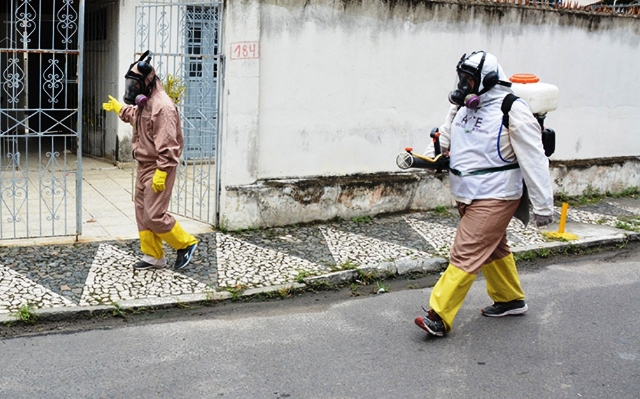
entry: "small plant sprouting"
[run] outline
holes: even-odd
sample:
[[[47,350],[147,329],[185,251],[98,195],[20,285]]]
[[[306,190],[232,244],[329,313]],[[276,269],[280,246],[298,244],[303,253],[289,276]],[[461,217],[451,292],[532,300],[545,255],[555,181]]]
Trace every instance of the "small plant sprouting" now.
[[[370,216],[357,216],[351,218],[351,221],[355,223],[368,223],[372,222],[373,218]]]
[[[548,249],[539,249],[537,253],[540,257],[545,258],[546,258],[552,255],[552,251]]]
[[[111,304],[114,308],[113,312],[112,310],[112,315],[115,317],[120,317],[126,320],[127,319],[127,315],[125,312],[117,302],[113,301],[111,301]]]
[[[284,287],[278,290],[278,296],[282,299],[289,298],[287,297],[292,297],[295,293],[295,288],[291,286],[286,286],[288,287]]]
[[[251,227],[243,228],[236,230],[236,233],[243,233],[248,232],[246,233],[256,232],[260,230],[258,227],[257,227],[249,226]]]
[[[242,291],[234,288],[230,288],[226,290],[231,294],[231,299],[232,301],[236,301],[240,298],[241,292]]]
[[[39,316],[35,313],[33,305],[28,303],[21,306],[18,311],[15,315],[17,319],[24,323],[29,324],[35,324]]]
[[[188,309],[194,307],[186,303],[181,301],[178,299],[176,299],[176,306],[181,309]]]
[[[307,285],[308,289],[313,292],[314,291],[323,291],[336,290],[340,288],[336,285],[331,283],[325,280],[316,280]]]
[[[355,283],[351,283],[350,286],[351,296],[355,296],[353,297],[360,296],[361,294],[360,290],[359,292],[360,284]]]
[[[589,184],[583,191],[580,196],[573,197],[564,192],[559,192],[555,194],[556,205],[560,206],[561,202],[566,202],[573,206],[578,206],[582,205],[595,204],[600,202],[607,197],[612,198],[637,198],[640,193],[640,188],[637,186],[633,186],[622,190],[616,193],[606,191],[603,193],[598,189]]]
[[[448,208],[442,205],[439,205],[435,207],[433,211],[437,214],[440,215],[448,215],[449,213]]]
[[[359,266],[357,264],[351,260],[346,260],[346,261],[339,265],[332,267],[332,271],[336,271],[351,270],[355,269]]]
[[[389,287],[386,285],[385,285],[383,281],[377,281],[373,290],[375,291],[373,292],[379,294],[389,292]]]
[[[608,193],[610,194],[608,196],[616,198],[623,198],[627,197],[632,198],[637,198],[640,193],[640,189],[638,186],[634,186],[625,189],[617,193],[613,194]]]
[[[223,233],[227,233],[228,231],[228,221],[226,217],[222,217],[219,223],[218,230]]]
[[[523,252],[514,254],[514,258],[516,262],[521,261],[530,261],[535,260],[537,256],[535,251],[525,251],[527,252]]]
[[[622,220],[616,221],[616,228],[625,230],[629,231],[640,232],[640,220],[638,219],[634,220],[630,219],[629,220],[623,221]]]
[[[375,273],[371,271],[366,271],[358,268],[357,272],[358,276],[356,281],[360,282],[362,285],[366,285],[372,283],[376,278]]]
[[[598,202],[601,198],[605,197],[604,196],[599,189],[595,188],[590,184],[588,184],[586,188],[583,190],[581,203],[582,202],[588,203],[592,203],[589,201],[593,201]]]
[[[225,289],[231,294],[231,299],[232,301],[236,301],[240,299],[242,293],[247,287],[243,285],[239,284],[234,287],[229,287]]]
[[[310,272],[304,270],[300,270],[298,273],[298,274],[295,279],[296,282],[301,284],[304,283],[304,278],[309,277],[312,275]]]

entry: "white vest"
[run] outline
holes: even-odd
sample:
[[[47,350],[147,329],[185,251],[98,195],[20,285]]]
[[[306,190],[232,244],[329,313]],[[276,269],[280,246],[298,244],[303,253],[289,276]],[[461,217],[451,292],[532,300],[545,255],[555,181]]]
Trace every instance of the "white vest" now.
[[[504,159],[500,151],[501,141],[509,140],[507,130],[503,131],[502,120],[503,114],[501,110],[502,100],[483,106],[479,109],[473,110],[463,107],[457,113],[452,122],[451,129],[450,160],[450,168],[462,172],[462,177],[450,172],[450,185],[451,193],[458,199],[463,198],[471,200],[478,199],[511,199],[518,198],[522,195],[523,181],[521,170],[517,169],[498,171],[476,175],[468,175],[468,173],[491,168],[503,167],[516,162],[514,155],[509,159]]]

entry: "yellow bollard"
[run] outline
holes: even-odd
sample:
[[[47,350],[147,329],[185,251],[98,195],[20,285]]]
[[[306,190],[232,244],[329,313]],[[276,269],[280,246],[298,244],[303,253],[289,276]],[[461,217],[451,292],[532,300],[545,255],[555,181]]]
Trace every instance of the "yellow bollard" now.
[[[546,232],[542,234],[550,239],[571,240],[575,240],[579,237],[570,233],[565,233],[566,221],[568,210],[568,203],[564,202],[562,205],[561,214],[558,232]]]
[[[561,215],[558,233],[562,234],[564,232],[566,224],[566,218],[568,211],[568,203],[564,202],[563,202],[561,211]]]

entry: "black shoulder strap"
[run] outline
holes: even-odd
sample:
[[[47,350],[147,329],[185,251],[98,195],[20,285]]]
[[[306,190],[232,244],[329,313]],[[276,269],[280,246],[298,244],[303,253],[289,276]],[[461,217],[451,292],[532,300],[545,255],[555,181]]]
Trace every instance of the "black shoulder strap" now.
[[[509,113],[511,109],[513,102],[514,102],[520,97],[518,97],[513,94],[509,93],[504,99],[501,108],[503,115],[503,125],[508,128],[509,126]]]

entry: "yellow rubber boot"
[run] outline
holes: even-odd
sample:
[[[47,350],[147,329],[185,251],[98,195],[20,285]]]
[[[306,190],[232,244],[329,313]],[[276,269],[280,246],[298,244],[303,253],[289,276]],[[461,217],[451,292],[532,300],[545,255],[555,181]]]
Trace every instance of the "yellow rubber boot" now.
[[[140,247],[143,254],[148,255],[156,259],[160,259],[164,257],[164,251],[162,245],[162,241],[160,237],[149,230],[139,231],[140,243]]]
[[[487,293],[494,302],[508,302],[516,300],[524,300],[525,296],[520,283],[513,254],[510,254],[505,257],[482,266],[481,270],[486,279]]]
[[[467,293],[475,279],[476,275],[465,272],[451,264],[449,265],[434,287],[430,297],[430,308],[434,310],[442,319],[447,333],[451,331],[454,319],[456,315],[463,303]]]
[[[172,229],[172,230],[167,233],[158,234],[159,237],[170,245],[173,249],[177,250],[184,249],[198,242],[198,240],[192,235],[183,230],[177,221]]]

